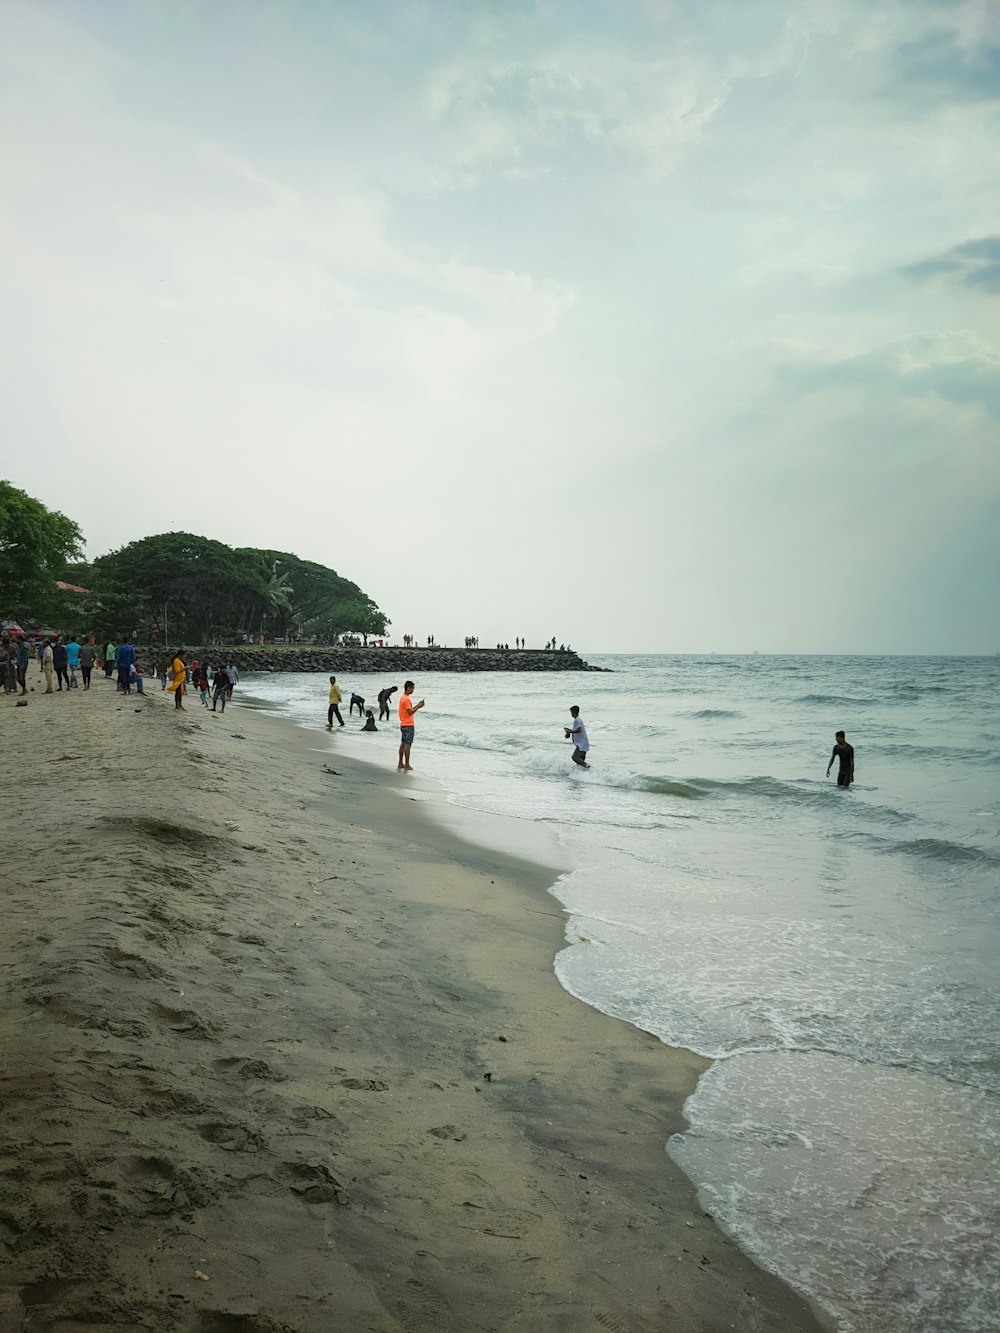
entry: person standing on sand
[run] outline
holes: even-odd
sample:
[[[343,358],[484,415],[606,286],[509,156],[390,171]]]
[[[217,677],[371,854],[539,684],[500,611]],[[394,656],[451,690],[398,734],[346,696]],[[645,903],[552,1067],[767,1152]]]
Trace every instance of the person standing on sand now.
[[[848,788],[854,781],[854,748],[847,743],[844,731],[837,731],[835,735],[835,743],[825,775],[829,776],[834,759],[839,759],[839,768],[837,780],[837,786]]]
[[[578,706],[574,705],[569,709],[573,720],[571,726],[564,729],[565,739],[573,739],[575,747],[572,757],[573,762],[584,768],[590,768],[587,759],[589,751],[589,739]]]
[[[21,695],[26,696],[28,692],[27,681],[27,670],[30,662],[31,650],[23,635],[17,640],[17,678]]]
[[[69,673],[69,683],[71,688],[78,688],[77,673],[80,666],[80,658],[81,650],[75,636],[72,636],[67,646],[67,658]]]
[[[44,646],[42,654],[42,669],[46,682],[46,686],[45,693],[53,693],[52,685],[54,668],[54,659],[53,648],[51,642],[47,642]]]
[[[171,663],[171,669],[172,681],[166,688],[174,693],[175,703],[175,709],[183,710],[183,696],[185,691],[187,678],[187,669],[182,653],[179,649]]]
[[[414,703],[411,697],[416,686],[411,679],[404,682],[404,691],[400,699],[398,707],[401,735],[399,754],[398,771],[411,771],[410,754],[415,732],[415,712],[425,707],[425,700]]]
[[[80,668],[83,680],[83,690],[90,690],[92,670],[98,651],[92,640],[88,640],[88,642],[80,647]]]
[[[70,688],[67,665],[68,661],[67,649],[58,636],[53,645],[53,663],[58,683],[58,691],[61,692],[63,688],[63,681],[65,681],[66,689]]]
[[[111,678],[116,658],[117,646],[115,642],[109,641],[106,647],[104,659],[104,663],[105,675],[107,679]]]
[[[213,690],[211,711],[224,713],[229,694],[229,680],[226,671],[220,668],[213,677]]]
[[[126,694],[131,694],[131,671],[136,659],[135,649],[129,641],[124,641],[119,646],[116,653],[116,662],[118,673],[118,691]]]
[[[332,730],[335,716],[340,726],[345,726],[339,707],[342,697],[341,691],[335,676],[331,676],[328,700],[328,717],[327,730]]]

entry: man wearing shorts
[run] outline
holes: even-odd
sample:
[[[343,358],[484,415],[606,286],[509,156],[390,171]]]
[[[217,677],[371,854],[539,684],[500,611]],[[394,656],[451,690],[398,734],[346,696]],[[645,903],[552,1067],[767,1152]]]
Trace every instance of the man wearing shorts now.
[[[414,716],[416,711],[424,707],[424,699],[414,704],[412,697],[415,686],[413,680],[407,680],[404,684],[404,691],[400,698],[398,708],[401,736],[398,767],[399,771],[411,771],[410,752],[415,730]]]
[[[572,756],[573,762],[584,768],[590,767],[587,761],[589,750],[589,741],[583,721],[580,715],[580,708],[574,705],[570,709],[572,723],[570,727],[564,729],[566,740],[572,739],[575,747]]]

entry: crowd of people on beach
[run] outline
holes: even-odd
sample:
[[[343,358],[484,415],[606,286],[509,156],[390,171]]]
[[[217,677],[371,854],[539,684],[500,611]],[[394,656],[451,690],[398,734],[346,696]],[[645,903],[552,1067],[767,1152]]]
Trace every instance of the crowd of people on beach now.
[[[80,644],[76,636],[53,635],[39,636],[32,642],[24,635],[0,638],[0,679],[5,693],[26,697],[29,692],[29,669],[33,658],[37,660],[41,678],[45,681],[44,695],[77,689],[90,690],[95,666],[102,667],[107,680],[116,677],[116,691],[125,695],[144,694],[147,673],[139,659],[135,645],[127,638],[98,645],[93,634]],[[233,661],[213,669],[212,664],[195,659],[188,665],[181,650],[161,655],[151,667],[152,675],[160,678],[162,690],[173,692],[176,709],[184,709],[183,700],[189,686],[198,691],[203,706],[214,712],[223,712],[239,679],[239,673]]]
[[[94,666],[101,661],[108,680],[117,674],[117,692],[144,694],[145,673],[133,645],[128,639],[99,646],[92,635],[81,645],[75,636],[37,636],[32,644],[24,634],[0,638],[0,680],[6,694],[18,694],[24,699],[29,692],[28,672],[33,656],[37,659],[47,694],[77,689],[90,690]],[[188,665],[181,650],[165,654],[157,660],[152,673],[161,680],[161,689],[173,694],[176,709],[182,710],[189,687],[198,693],[202,706],[216,714],[224,713],[239,680],[239,670],[231,660],[217,666],[195,658]],[[406,680],[397,705],[400,734],[398,770],[412,772],[411,751],[415,733],[415,713],[424,706],[424,700],[413,702],[414,681]],[[570,708],[571,724],[564,728],[565,739],[574,742],[572,760],[579,768],[589,768],[590,741],[578,705]],[[837,732],[826,775],[838,761],[838,787],[849,788],[854,781],[854,750],[842,730]],[[340,710],[343,694],[335,676],[330,676],[326,730],[346,725]],[[349,707],[349,718],[357,710],[362,732],[378,732],[374,709],[367,707],[365,697],[352,690]],[[378,722],[391,720],[391,701],[399,686],[391,685],[378,690]],[[524,648],[524,639],[515,638],[515,648]],[[546,647],[554,647],[554,638]]]

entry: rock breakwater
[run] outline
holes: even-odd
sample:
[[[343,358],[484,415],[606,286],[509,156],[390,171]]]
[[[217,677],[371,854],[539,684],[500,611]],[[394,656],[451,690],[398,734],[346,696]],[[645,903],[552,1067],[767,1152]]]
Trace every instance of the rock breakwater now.
[[[552,671],[596,671],[602,668],[592,667],[575,652],[567,651],[378,647],[319,647],[245,646],[228,649],[202,646],[183,649],[188,664],[194,660],[233,663],[241,673],[260,672],[371,673],[410,675],[429,672]]]

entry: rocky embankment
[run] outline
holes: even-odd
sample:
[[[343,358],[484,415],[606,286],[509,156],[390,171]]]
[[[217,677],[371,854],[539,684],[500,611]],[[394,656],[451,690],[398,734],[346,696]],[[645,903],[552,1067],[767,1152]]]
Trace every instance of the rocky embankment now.
[[[384,673],[406,675],[431,672],[518,671],[596,671],[602,668],[592,667],[572,651],[375,647],[308,648],[271,646],[234,648],[188,647],[183,650],[188,664],[194,660],[234,663],[240,672]]]

